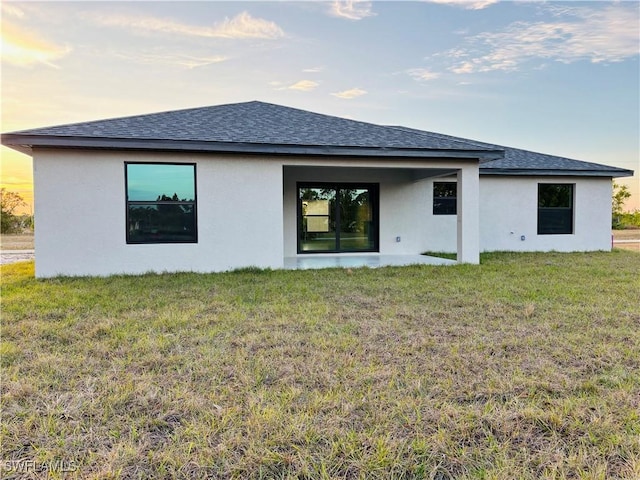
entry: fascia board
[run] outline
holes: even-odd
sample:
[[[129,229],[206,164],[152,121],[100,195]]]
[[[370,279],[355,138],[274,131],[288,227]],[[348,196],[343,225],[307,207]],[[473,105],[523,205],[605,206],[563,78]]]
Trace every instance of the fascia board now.
[[[498,169],[486,168],[479,168],[480,175],[513,176],[576,176],[599,177],[615,177],[613,178],[633,176],[634,170],[619,169],[613,170],[573,170],[551,169],[510,169],[502,168]]]
[[[491,160],[503,158],[504,152],[500,150],[464,150],[460,149],[448,150],[409,148],[382,148],[370,147],[306,145],[288,145],[218,142],[161,140],[149,139],[128,139],[85,137],[64,137],[16,134],[3,134],[2,139],[2,144],[15,148],[19,146],[62,148],[121,149],[129,150],[205,152],[292,155],[335,156],[427,158],[449,158]]]

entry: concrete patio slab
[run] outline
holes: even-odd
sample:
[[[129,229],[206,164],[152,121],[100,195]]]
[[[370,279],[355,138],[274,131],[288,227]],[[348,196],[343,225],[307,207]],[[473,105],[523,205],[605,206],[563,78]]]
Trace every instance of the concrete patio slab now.
[[[379,255],[375,254],[359,255],[331,255],[323,254],[315,255],[307,254],[294,257],[285,257],[284,262],[284,268],[289,270],[302,269],[343,268],[358,268],[362,267],[375,268],[387,266],[428,265],[453,265],[457,263],[456,261],[442,258],[419,255]]]

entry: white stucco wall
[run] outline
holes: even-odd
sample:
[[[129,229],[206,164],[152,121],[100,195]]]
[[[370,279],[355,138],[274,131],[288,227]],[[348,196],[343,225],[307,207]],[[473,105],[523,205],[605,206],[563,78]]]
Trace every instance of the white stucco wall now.
[[[433,182],[457,182],[456,176],[449,176],[437,178],[427,180],[425,185],[426,191],[426,200],[424,206],[425,221],[422,233],[423,242],[422,251],[455,253],[457,248],[457,219],[456,215],[433,215]],[[482,191],[482,181],[480,181],[480,191]],[[480,225],[483,221],[480,217]]]
[[[480,242],[482,251],[581,251],[610,250],[611,246],[611,179],[592,177],[510,177],[482,176],[480,183],[480,220]],[[557,183],[574,184],[574,233],[565,235],[537,235],[537,228],[538,183]],[[526,240],[520,240],[523,235]]]
[[[454,160],[397,160],[239,156],[180,153],[154,153],[40,149],[34,153],[36,276],[41,277],[60,275],[98,275],[174,271],[214,272],[244,267],[282,268],[285,257],[296,256],[296,182],[358,182],[379,184],[379,245],[381,254],[416,254],[426,251],[455,252],[457,247],[457,216],[433,216],[433,181],[455,180],[455,176],[434,178],[429,176],[463,167],[468,177],[477,171],[477,163]],[[609,178],[517,177],[480,176],[479,185],[479,221],[470,222],[469,235],[479,235],[480,251],[581,251],[610,249],[610,212],[611,182]],[[146,162],[195,163],[197,175],[198,243],[128,245],[126,239],[125,166],[126,161]],[[539,182],[575,184],[574,235],[537,235],[537,192]],[[472,260],[475,240],[466,238]]]
[[[39,150],[34,153],[36,277],[48,277],[58,275],[97,275],[173,271],[219,271],[248,266],[279,268],[283,266],[282,179],[282,165],[276,161],[267,161],[246,157],[215,157],[190,154],[111,152],[72,150]],[[124,161],[196,163],[197,180],[198,244],[158,244],[130,245],[126,243],[125,190]]]
[[[611,179],[594,177],[522,177],[490,176],[480,176],[480,251],[580,251],[611,250]],[[537,235],[537,203],[539,183],[566,183],[575,185],[574,196],[574,233],[569,235]],[[427,229],[425,250],[445,252],[454,252],[456,244],[456,216],[435,216],[431,215],[427,222]],[[429,185],[428,211],[432,212],[433,204],[432,181]],[[433,180],[438,181],[456,180],[452,177]],[[524,235],[525,240],[520,239]]]

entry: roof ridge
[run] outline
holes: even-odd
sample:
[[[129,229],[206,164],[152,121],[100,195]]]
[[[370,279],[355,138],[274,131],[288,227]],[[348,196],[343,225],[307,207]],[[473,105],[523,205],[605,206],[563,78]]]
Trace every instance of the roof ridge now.
[[[516,147],[512,147],[471,139],[464,137],[458,137],[446,134],[439,133],[437,132],[425,131],[408,127],[397,126],[397,128],[418,133],[423,133],[440,137],[460,140],[483,147],[496,148],[504,150],[518,151],[540,155],[585,163],[591,163],[595,165],[601,165],[594,162],[590,162],[582,160],[575,159],[568,157],[535,151]]]
[[[219,107],[225,107],[234,105],[255,104],[278,105],[256,100],[250,100],[252,101],[238,102],[233,102],[225,104],[203,106],[197,107],[190,107],[177,109],[157,111],[139,114],[119,116],[109,117],[99,119],[51,125],[47,125],[8,132],[4,133],[13,134],[18,134],[26,132],[30,133],[35,130],[40,130],[63,127],[70,127],[80,125],[89,125],[103,122],[133,119],[158,115],[178,113],[193,111],[199,111]]]
[[[602,170],[602,166],[612,170],[622,172],[630,170],[619,167],[613,167],[599,163],[571,158],[569,157],[534,151],[521,148],[507,146],[470,139],[462,137],[457,137],[450,135],[407,127],[399,126],[392,126],[394,127],[409,132],[420,134],[433,135],[442,138],[457,140],[462,140],[468,143],[477,145],[481,147],[490,148],[495,148],[505,151],[505,159],[492,159],[481,162],[480,168],[492,168],[488,164],[502,162],[509,159],[507,153],[512,153],[521,152],[525,154],[538,156],[566,161],[576,162],[584,166],[590,166],[601,167],[594,170]],[[584,168],[580,170],[588,170]]]
[[[429,131],[417,129],[409,127],[391,125],[387,127],[402,131],[408,133],[419,135],[424,135],[435,136],[440,138],[444,138],[460,143],[464,143],[485,148],[489,147],[494,149],[503,150],[508,147],[502,146],[460,137]]]

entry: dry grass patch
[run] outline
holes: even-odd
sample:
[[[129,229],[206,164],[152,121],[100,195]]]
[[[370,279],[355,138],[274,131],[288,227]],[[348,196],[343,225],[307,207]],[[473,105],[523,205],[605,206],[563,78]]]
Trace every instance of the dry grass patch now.
[[[32,232],[27,234],[4,234],[0,235],[0,250],[34,250],[34,236]]]
[[[2,338],[2,444],[4,459],[71,468],[50,468],[58,477],[71,478],[484,478],[637,478],[640,474],[640,254],[618,251],[588,254],[495,254],[483,256],[482,266],[418,267],[343,270],[242,272],[211,275],[186,274],[34,281],[31,262],[2,267],[3,299]],[[5,462],[3,475],[16,474],[15,464]]]
[[[614,240],[640,240],[640,228],[629,228],[627,229],[617,230],[613,230],[612,233]]]

